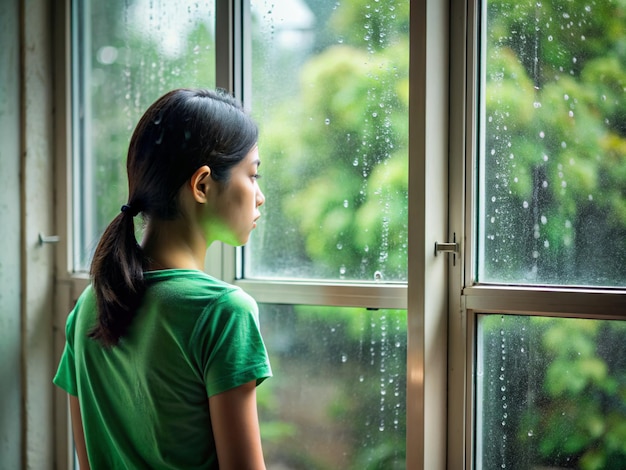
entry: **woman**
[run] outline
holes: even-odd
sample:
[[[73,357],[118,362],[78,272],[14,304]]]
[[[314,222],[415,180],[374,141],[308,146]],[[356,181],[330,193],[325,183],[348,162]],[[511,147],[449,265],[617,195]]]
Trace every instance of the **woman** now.
[[[104,233],[95,252],[91,268],[92,283],[81,296],[67,320],[65,349],[54,382],[69,393],[75,443],[81,468],[264,469],[254,388],[272,373],[259,329],[257,303],[240,289],[210,277],[203,272],[207,247],[216,240],[237,246],[245,243],[256,224],[264,198],[258,184],[257,126],[230,95],[217,91],[180,89],[169,92],[154,103],[140,120],[131,139],[127,161],[129,199]],[[136,242],[134,217],[141,212],[146,224],[141,246]]]

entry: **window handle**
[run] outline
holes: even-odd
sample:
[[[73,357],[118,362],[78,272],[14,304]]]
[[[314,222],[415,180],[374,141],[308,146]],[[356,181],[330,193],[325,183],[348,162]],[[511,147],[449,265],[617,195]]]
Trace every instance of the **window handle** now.
[[[39,234],[39,243],[40,245],[47,244],[52,244],[57,243],[60,241],[60,237],[57,235],[53,235],[47,236],[40,233]]]
[[[443,243],[435,242],[435,256],[440,252],[448,252],[457,253],[458,251],[458,243],[448,243],[450,242]]]
[[[457,264],[456,263],[456,254],[459,253],[459,245],[456,241],[456,233],[454,233],[453,242],[445,242],[441,243],[439,242],[435,242],[434,255],[437,256],[439,252],[446,253],[453,253],[453,265]]]

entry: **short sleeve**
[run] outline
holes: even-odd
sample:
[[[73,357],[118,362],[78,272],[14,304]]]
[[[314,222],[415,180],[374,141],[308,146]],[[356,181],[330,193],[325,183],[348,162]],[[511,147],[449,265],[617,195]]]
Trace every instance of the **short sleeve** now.
[[[66,340],[65,345],[57,371],[53,380],[53,383],[61,388],[71,395],[78,396],[78,390],[76,376],[74,349],[74,337],[75,323],[76,307],[68,317],[66,323]]]
[[[197,364],[203,377],[208,396],[212,396],[255,380],[257,385],[272,375],[268,355],[260,331],[258,309],[256,302],[247,294],[240,289],[234,289],[224,294],[214,303],[206,308],[195,327],[191,340],[191,346]]]

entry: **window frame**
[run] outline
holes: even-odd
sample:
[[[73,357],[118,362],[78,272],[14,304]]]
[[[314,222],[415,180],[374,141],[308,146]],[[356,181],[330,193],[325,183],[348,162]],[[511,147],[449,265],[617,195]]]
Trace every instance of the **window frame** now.
[[[626,289],[583,289],[551,287],[526,287],[478,284],[474,283],[475,243],[473,239],[475,190],[474,172],[477,155],[479,40],[480,0],[415,0],[411,2],[410,112],[409,188],[409,283],[364,283],[242,280],[237,266],[242,256],[241,250],[216,244],[208,250],[206,272],[242,286],[261,302],[407,309],[409,344],[407,363],[407,468],[474,468],[474,372],[476,317],[478,313],[509,313],[605,319],[626,317]],[[71,305],[89,282],[88,274],[72,272],[72,143],[71,0],[57,3],[54,14],[55,52],[55,116],[56,224],[61,241],[56,246],[56,297],[53,324],[56,360],[60,355],[64,344],[64,322]],[[250,83],[241,67],[249,53],[246,22],[250,11],[247,0],[216,1],[217,84],[245,99],[250,96]],[[73,468],[66,395],[55,390],[55,446],[57,468]],[[433,258],[433,243],[451,240],[456,233],[460,253]],[[439,190],[448,196],[444,200],[431,201],[429,192],[445,173],[445,182]]]
[[[451,0],[451,13],[451,75],[465,78],[450,84],[451,101],[450,156],[450,225],[460,228],[462,235],[460,263],[462,269],[452,273],[449,283],[450,320],[449,338],[449,366],[448,467],[474,469],[475,465],[476,425],[475,404],[477,329],[478,314],[516,314],[565,318],[608,319],[626,319],[626,288],[603,288],[548,286],[524,286],[477,282],[475,277],[477,258],[476,222],[477,212],[477,170],[481,144],[479,140],[481,71],[481,32],[485,25],[481,9],[486,0]],[[453,390],[465,390],[463,400],[455,400]]]

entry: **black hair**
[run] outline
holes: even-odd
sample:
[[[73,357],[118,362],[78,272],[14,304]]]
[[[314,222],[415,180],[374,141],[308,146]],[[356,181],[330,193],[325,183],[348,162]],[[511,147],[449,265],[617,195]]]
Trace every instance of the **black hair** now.
[[[97,303],[97,323],[89,335],[107,346],[114,346],[126,332],[142,300],[146,287],[143,273],[146,262],[142,250],[135,237],[134,215],[141,213],[148,218],[175,219],[180,215],[177,196],[181,187],[200,166],[208,165],[211,169],[211,177],[218,182],[227,183],[231,168],[244,159],[258,140],[258,127],[236,99],[222,90],[178,89],[169,92],[152,104],[139,121],[131,138],[127,158],[129,194],[128,201],[105,230],[95,251],[90,272]]]

